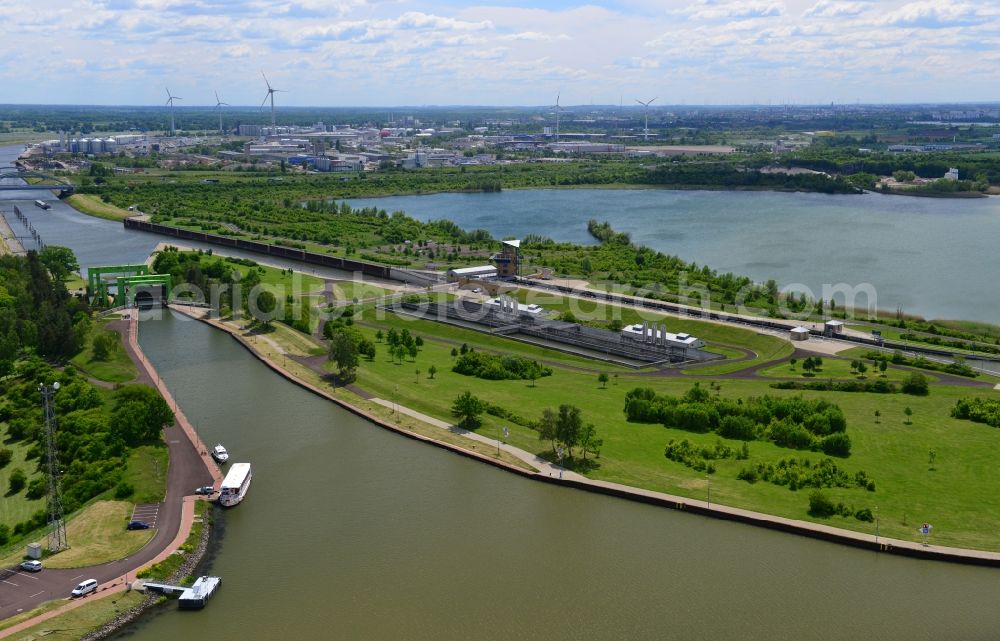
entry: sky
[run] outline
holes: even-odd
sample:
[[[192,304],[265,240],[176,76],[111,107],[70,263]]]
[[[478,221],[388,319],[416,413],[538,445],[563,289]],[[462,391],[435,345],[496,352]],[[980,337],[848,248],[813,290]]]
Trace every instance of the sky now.
[[[0,103],[95,104],[163,104],[168,86],[184,105],[215,105],[214,91],[232,105],[259,105],[266,93],[262,71],[274,87],[288,91],[276,95],[277,104],[300,106],[486,105],[553,105],[558,94],[562,105],[612,104],[656,97],[656,104],[719,104],[968,102],[1000,100],[1000,0],[614,0],[590,3],[557,0],[0,0]]]

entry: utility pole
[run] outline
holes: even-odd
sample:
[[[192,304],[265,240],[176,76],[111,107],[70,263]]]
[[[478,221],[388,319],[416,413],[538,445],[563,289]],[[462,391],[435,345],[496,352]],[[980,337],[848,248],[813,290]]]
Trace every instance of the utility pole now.
[[[59,388],[59,382],[48,385],[40,384],[39,387],[43,400],[47,450],[48,494],[48,513],[50,530],[48,536],[48,549],[54,553],[69,548],[67,538],[64,517],[64,513],[59,486],[59,471],[55,441],[55,419],[52,404],[52,396]]]

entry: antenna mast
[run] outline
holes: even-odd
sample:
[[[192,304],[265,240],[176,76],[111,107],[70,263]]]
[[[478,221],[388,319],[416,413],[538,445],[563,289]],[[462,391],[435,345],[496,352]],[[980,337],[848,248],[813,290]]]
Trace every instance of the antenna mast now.
[[[59,488],[59,471],[55,441],[55,419],[52,404],[52,396],[59,388],[59,382],[49,385],[40,384],[39,389],[42,395],[43,401],[47,451],[48,493],[48,510],[50,530],[48,536],[48,547],[51,552],[59,552],[69,547],[67,539],[64,517],[64,511]]]

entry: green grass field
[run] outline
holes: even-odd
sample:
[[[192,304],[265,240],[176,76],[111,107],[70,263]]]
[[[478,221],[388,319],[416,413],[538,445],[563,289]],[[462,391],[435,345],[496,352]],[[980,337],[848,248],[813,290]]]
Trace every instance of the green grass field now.
[[[850,369],[851,359],[838,359],[827,357],[823,359],[822,369],[814,372],[816,376],[806,377],[800,361],[793,368],[788,361],[759,371],[760,376],[779,378],[801,378],[805,380],[853,380],[872,381],[881,377],[881,373],[875,369],[870,361],[865,361],[867,371],[862,379]],[[903,369],[890,364],[885,373],[886,380],[899,382],[907,378],[914,369]],[[939,380],[930,373],[923,374],[930,381]]]
[[[391,362],[383,342],[374,361],[362,359],[357,385],[379,396],[450,421],[450,404],[464,390],[530,419],[536,419],[544,408],[570,402],[582,408],[585,422],[594,422],[603,440],[599,468],[588,474],[595,478],[702,499],[708,486],[705,476],[663,457],[663,447],[671,438],[713,445],[720,437],[626,422],[622,411],[626,392],[634,386],[651,387],[661,393],[682,394],[695,382],[687,378],[649,376],[637,371],[614,370],[598,363],[450,326],[389,316],[384,321],[355,324],[364,335],[374,339],[376,328],[407,327],[426,341],[415,361]],[[795,395],[832,400],[844,409],[853,446],[852,456],[835,462],[850,474],[863,470],[876,480],[877,492],[854,489],[826,489],[832,498],[858,509],[879,509],[882,535],[919,541],[916,527],[925,520],[935,525],[934,543],[984,549],[1000,549],[996,534],[1000,521],[1000,479],[991,471],[1000,453],[1000,430],[950,418],[950,407],[962,396],[996,394],[991,390],[959,388],[932,383],[930,397],[891,395],[773,390],[768,380],[721,381],[721,396],[735,398],[764,395]],[[766,442],[751,442],[749,461],[722,460],[711,478],[712,501],[792,518],[814,520],[868,533],[873,525],[851,518],[813,519],[807,515],[809,489],[796,491],[762,482],[751,485],[735,476],[746,465],[795,457],[818,461],[824,455],[781,448]],[[480,350],[519,354],[555,365],[554,375],[536,381],[487,381],[452,373],[451,347],[462,341]],[[485,415],[480,432],[493,436],[502,425],[510,429],[510,443],[534,453],[549,449],[533,430]],[[825,357],[823,375],[850,378],[849,362]],[[605,390],[596,379],[600,370],[613,374]],[[906,424],[905,407],[913,409],[912,423]],[[432,364],[438,369],[433,380],[426,371]],[[930,450],[936,452],[933,471],[929,462]],[[787,364],[774,368],[780,376]],[[876,423],[875,410],[882,414]]]
[[[119,334],[119,349],[110,354],[108,360],[96,360],[93,356],[93,338],[102,332],[107,331],[106,327],[110,320],[95,321],[91,329],[85,348],[69,362],[89,376],[99,380],[111,383],[122,383],[135,379],[137,372],[135,366],[130,360],[124,347],[120,341],[124,339]]]
[[[132,500],[136,503],[158,503],[164,499],[166,488],[166,481],[169,459],[168,449],[164,443],[157,445],[144,445],[136,448],[130,453],[127,463],[124,480],[135,488]]]

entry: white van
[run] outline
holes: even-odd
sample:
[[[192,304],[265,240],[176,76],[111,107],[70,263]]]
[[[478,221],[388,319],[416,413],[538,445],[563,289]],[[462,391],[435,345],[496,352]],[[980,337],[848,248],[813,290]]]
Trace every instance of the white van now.
[[[71,593],[71,597],[79,597],[84,596],[97,590],[98,582],[94,579],[87,579],[76,586]]]

